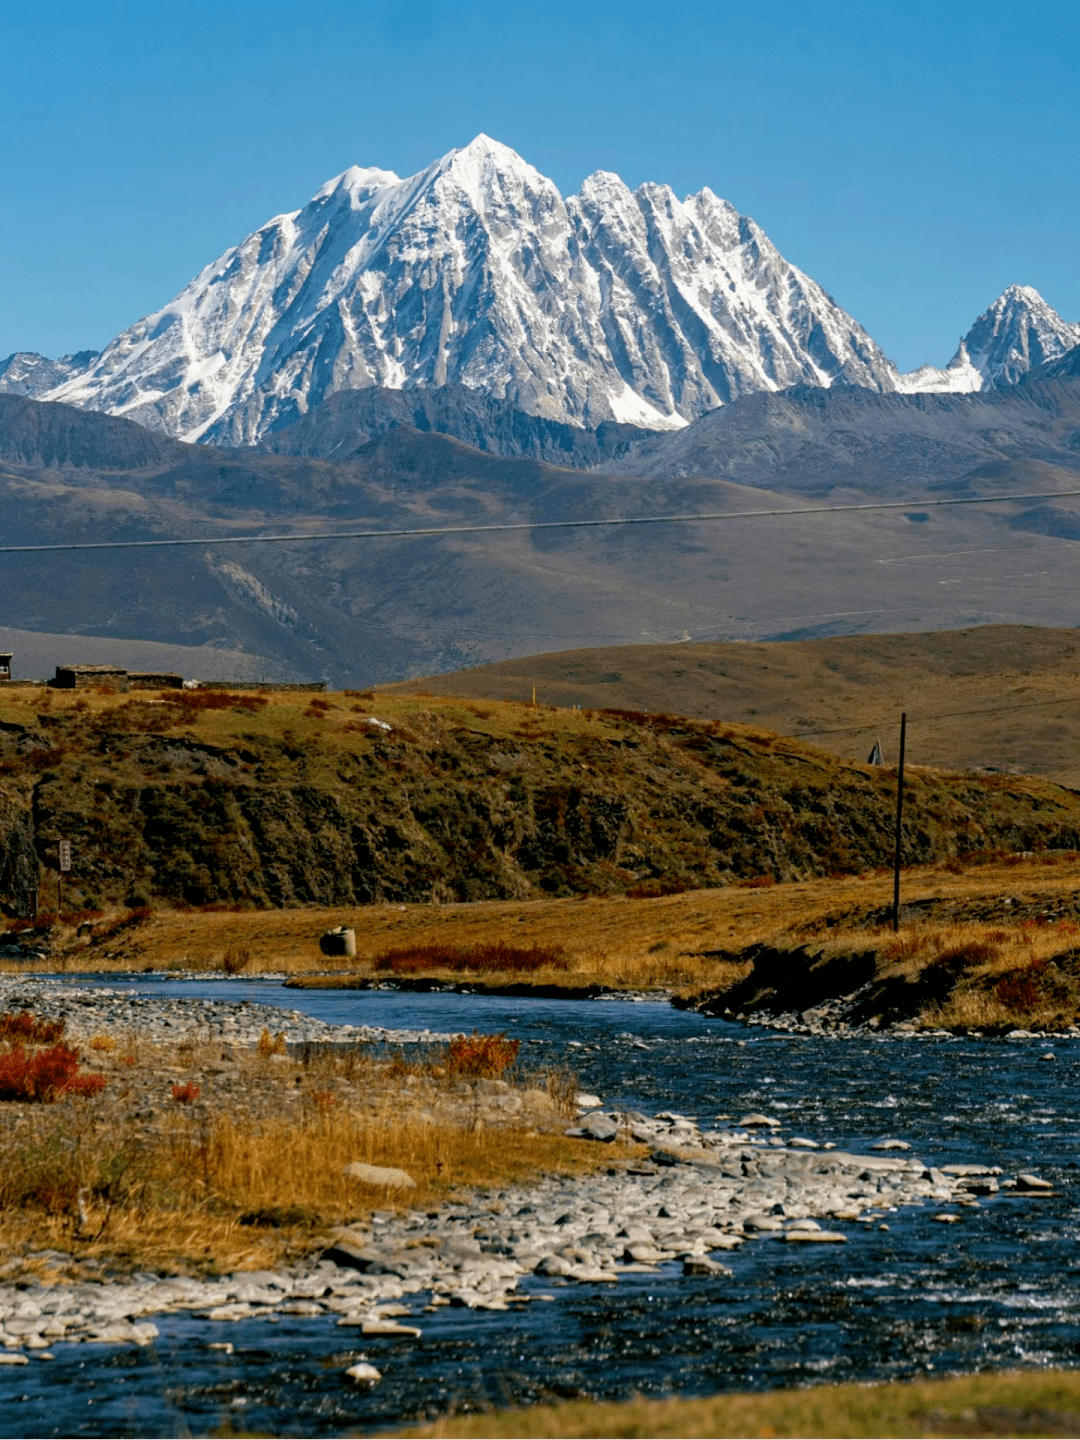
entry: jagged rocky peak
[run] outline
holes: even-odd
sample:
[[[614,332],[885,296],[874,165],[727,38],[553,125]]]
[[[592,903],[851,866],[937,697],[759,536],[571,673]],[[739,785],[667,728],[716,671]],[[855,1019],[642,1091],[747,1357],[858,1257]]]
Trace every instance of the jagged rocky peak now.
[[[975,367],[983,375],[987,386],[1000,387],[1017,383],[1030,369],[1055,359],[1080,343],[1080,325],[1067,322],[1031,286],[1011,285],[975,322],[962,343]]]
[[[87,369],[38,394],[126,416],[179,437],[247,444],[305,414],[329,395],[354,388],[464,385],[551,420],[583,427],[610,421],[674,428],[741,394],[796,384],[854,383],[892,390],[896,373],[869,336],[814,283],[783,258],[758,227],[708,190],[681,200],[664,184],[646,184],[631,192],[617,176],[597,171],[571,199],[507,146],[482,135],[408,179],[380,169],[351,168],[327,183],[302,209],[278,216],[204,269],[172,302],[117,337]]]
[[[854,385],[878,391],[972,390],[1007,382],[1080,340],[1080,327],[1068,326],[1033,291],[1014,286],[976,325],[949,366],[901,376],[868,334],[822,288],[784,258],[757,224],[708,189],[682,199],[660,182],[631,189],[615,174],[597,170],[571,198],[503,143],[481,135],[409,178],[378,168],[351,167],[322,187],[303,208],[277,216],[210,264],[171,303],[122,332],[101,354],[49,362],[40,357],[12,356],[0,387],[126,417],[180,439],[250,445],[307,414],[330,396],[355,389],[461,386],[545,420],[582,428],[611,421],[671,430],[743,395],[802,386]]]
[[[98,357],[99,351],[85,350],[53,360],[34,352],[16,352],[0,361],[0,393],[33,397],[52,389],[76,375],[84,373]]]
[[[1080,325],[1065,321],[1032,286],[1010,285],[977,319],[962,340],[947,368],[927,366],[900,377],[899,388],[907,392],[945,391],[964,392],[1007,387],[1019,383],[1029,371],[1056,359],[1080,342]]]

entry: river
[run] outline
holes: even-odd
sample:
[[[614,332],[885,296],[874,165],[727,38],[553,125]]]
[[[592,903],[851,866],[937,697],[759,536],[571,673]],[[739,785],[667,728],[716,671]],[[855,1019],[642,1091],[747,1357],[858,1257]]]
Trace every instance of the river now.
[[[566,1061],[605,1103],[644,1111],[675,1110],[711,1125],[716,1118],[765,1109],[791,1133],[858,1151],[881,1138],[905,1139],[928,1164],[980,1163],[1036,1172],[1055,1183],[1054,1197],[992,1196],[951,1227],[933,1222],[934,1205],[887,1215],[889,1230],[848,1223],[845,1246],[778,1246],[759,1241],[723,1258],[734,1277],[683,1277],[674,1265],[655,1275],[625,1275],[617,1286],[565,1285],[531,1278],[522,1286],[555,1298],[502,1314],[447,1309],[420,1317],[422,1340],[368,1339],[362,1349],[385,1377],[369,1394],[350,1389],[340,1373],[352,1351],[330,1318],[216,1324],[173,1313],[157,1318],[161,1338],[145,1351],[59,1343],[55,1360],[0,1371],[0,1436],[207,1434],[226,1426],[255,1433],[334,1435],[392,1426],[451,1408],[577,1395],[614,1398],[941,1374],[1015,1365],[1074,1365],[1080,1352],[1080,1282],[1074,1190],[1080,1158],[1080,1041],[800,1037],[741,1026],[652,1003],[535,1001],[451,994],[283,990],[278,982],[115,980],[106,983],[145,994],[241,999],[294,1007],[328,1021],[409,1029],[503,1031],[520,1038],[526,1062]],[[232,1341],[235,1354],[206,1349],[214,1338]]]

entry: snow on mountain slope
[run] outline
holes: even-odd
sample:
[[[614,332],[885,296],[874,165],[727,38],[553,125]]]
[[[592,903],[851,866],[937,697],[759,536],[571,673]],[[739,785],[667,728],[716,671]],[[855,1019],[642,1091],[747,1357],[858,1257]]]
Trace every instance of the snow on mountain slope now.
[[[33,398],[53,389],[74,376],[84,374],[98,357],[99,352],[87,350],[75,354],[63,356],[56,360],[49,359],[35,352],[16,352],[0,361],[0,393],[20,395]]]
[[[609,419],[671,429],[741,394],[802,384],[856,384],[879,390],[895,389],[897,372],[871,339],[818,285],[787,262],[758,227],[708,190],[680,201],[668,187],[649,183],[632,192],[615,176],[598,171],[571,200],[505,145],[482,136],[404,181],[388,171],[352,168],[323,187],[303,209],[277,217],[203,270],[171,303],[116,337],[90,367],[37,396],[122,415],[180,438],[250,444],[342,389],[459,383],[508,401],[533,414],[585,426]]]
[[[1080,324],[1067,323],[1033,287],[1012,285],[975,321],[949,365],[942,370],[928,365],[898,378],[897,389],[904,393],[921,393],[938,391],[969,392],[990,388],[1002,388],[1016,384],[1033,368],[1055,359],[1080,343]]]

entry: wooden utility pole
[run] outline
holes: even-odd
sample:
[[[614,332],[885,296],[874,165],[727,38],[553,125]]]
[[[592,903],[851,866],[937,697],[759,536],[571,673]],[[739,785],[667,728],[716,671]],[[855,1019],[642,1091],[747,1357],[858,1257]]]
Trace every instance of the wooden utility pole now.
[[[902,834],[906,724],[906,711],[901,717],[897,787],[895,831],[893,915],[893,930],[898,932],[900,915],[900,881]]]

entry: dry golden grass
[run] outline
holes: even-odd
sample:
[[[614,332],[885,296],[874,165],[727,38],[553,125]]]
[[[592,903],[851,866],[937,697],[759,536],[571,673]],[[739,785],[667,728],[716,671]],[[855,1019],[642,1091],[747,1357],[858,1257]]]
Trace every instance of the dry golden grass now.
[[[617,1404],[578,1402],[450,1418],[399,1434],[433,1437],[611,1437],[757,1437],[1074,1436],[1080,1428],[1080,1372],[1053,1370],[1011,1372],[878,1385],[826,1386],[752,1394],[740,1393],[693,1400],[641,1400]]]
[[[463,1191],[527,1182],[542,1174],[586,1172],[641,1147],[590,1147],[562,1136],[571,1077],[521,1074],[517,1082],[521,1113],[507,1117],[496,1106],[504,1091],[471,1086],[446,1074],[438,1053],[411,1066],[374,1060],[362,1050],[312,1058],[304,1067],[266,1047],[239,1056],[240,1068],[251,1084],[245,1096],[214,1094],[212,1080],[218,1046],[139,1047],[129,1041],[95,1057],[111,1080],[100,1100],[7,1107],[0,1137],[0,1247],[10,1253],[45,1247],[132,1268],[195,1267],[221,1270],[272,1265],[320,1247],[335,1227],[361,1221],[375,1208],[426,1207]],[[394,1191],[358,1183],[343,1173],[353,1160],[404,1169],[417,1181],[414,1190]],[[120,1092],[150,1083],[164,1116],[150,1131]],[[212,1087],[194,1104],[168,1103],[170,1086],[206,1085],[209,1073]]]
[[[820,944],[823,956],[856,948],[876,950],[876,982],[917,981],[940,992],[937,999],[927,1001],[917,1019],[924,1028],[1001,1031],[1016,1027],[1056,1031],[1080,1021],[1080,920],[1066,919],[995,921],[961,920],[930,920],[902,926],[898,934],[885,926],[857,929],[833,928],[826,939],[811,930],[789,937],[794,942]]]
[[[247,951],[246,976],[268,971],[313,976],[330,972],[345,979],[375,977],[375,960],[386,951],[439,945],[465,948],[501,942],[519,947],[561,947],[569,966],[528,973],[490,971],[480,977],[493,984],[528,983],[687,990],[722,986],[743,972],[727,958],[755,943],[802,940],[807,935],[849,937],[850,924],[892,903],[892,875],[879,873],[759,887],[740,885],[639,900],[608,898],[374,906],[272,911],[156,911],[111,936],[107,945],[88,944],[70,932],[60,945],[58,959],[71,970],[193,969],[222,971],[229,952]],[[904,871],[903,902],[929,900],[964,903],[1008,897],[1051,905],[1075,894],[1080,876],[1078,857],[1049,853],[961,869],[953,863]],[[336,922],[356,927],[357,960],[328,960],[318,950],[319,934]],[[426,973],[460,982],[460,972],[435,968]],[[1035,941],[1019,938],[1020,954],[1029,946],[1054,943],[1049,935]],[[933,927],[918,925],[912,933],[929,935]],[[0,968],[17,971],[19,966],[7,961]]]

